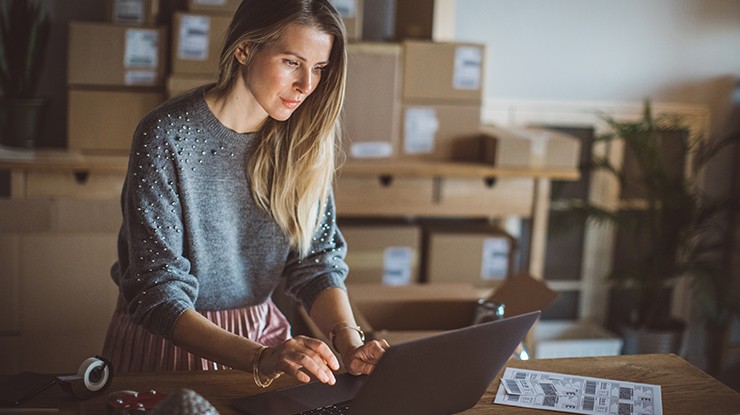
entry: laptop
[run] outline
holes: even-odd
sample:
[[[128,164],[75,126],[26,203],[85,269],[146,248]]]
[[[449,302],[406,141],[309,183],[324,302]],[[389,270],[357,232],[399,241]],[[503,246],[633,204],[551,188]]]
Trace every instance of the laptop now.
[[[394,345],[384,353],[370,376],[356,376],[344,373],[336,376],[337,382],[332,386],[315,381],[305,384],[236,399],[231,405],[239,412],[250,415],[284,415],[295,414],[348,413],[352,415],[377,415],[381,414],[428,415],[456,413],[472,407],[477,403],[540,315],[539,311],[449,331],[432,336]],[[347,412],[328,412],[329,407],[350,405]],[[321,412],[320,408],[327,408],[327,412]]]

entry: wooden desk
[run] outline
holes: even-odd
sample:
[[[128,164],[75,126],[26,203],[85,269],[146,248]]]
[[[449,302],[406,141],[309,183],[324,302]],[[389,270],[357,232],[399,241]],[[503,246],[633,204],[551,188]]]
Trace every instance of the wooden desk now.
[[[526,361],[512,361],[509,366],[522,368],[661,385],[664,413],[668,415],[694,414],[731,415],[740,414],[740,394],[731,389],[675,355],[638,355],[587,358],[545,359]],[[190,372],[126,375],[116,376],[108,392],[125,389],[143,391],[154,389],[161,393],[171,393],[181,388],[189,388],[204,396],[222,415],[237,414],[229,405],[236,398],[261,391],[253,384],[250,374],[236,371],[219,372]],[[100,396],[86,401],[78,402],[66,397],[58,387],[53,387],[33,399],[26,407],[59,407],[61,414],[106,414],[106,396]],[[468,414],[532,414],[535,410],[492,404],[499,382],[497,378],[475,407],[463,413]],[[274,383],[272,388],[284,387],[292,384],[290,379],[284,376]],[[562,412],[538,411],[543,414]]]

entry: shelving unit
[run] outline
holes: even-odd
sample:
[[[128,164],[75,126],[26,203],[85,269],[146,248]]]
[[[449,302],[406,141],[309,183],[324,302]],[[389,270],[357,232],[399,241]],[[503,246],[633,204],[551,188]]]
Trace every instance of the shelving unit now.
[[[0,251],[0,268],[9,271],[0,288],[0,307],[4,312],[0,317],[0,373],[10,373],[25,370],[65,371],[86,357],[99,352],[106,327],[117,297],[117,291],[109,279],[109,269],[115,258],[115,242],[120,221],[119,197],[127,165],[127,156],[86,155],[73,152],[39,150],[35,151],[0,149],[0,171],[10,172],[10,197],[0,199]],[[343,165],[338,173],[335,191],[339,215],[359,217],[398,216],[466,218],[521,216],[533,219],[531,252],[529,266],[531,275],[541,276],[551,180],[574,180],[579,176],[577,170],[501,169],[485,165],[461,163],[407,161],[350,162]],[[97,296],[79,296],[79,287],[95,288]],[[48,332],[49,316],[55,316],[55,330]],[[53,353],[46,353],[43,344],[55,344]],[[74,299],[73,309],[63,305]],[[54,340],[40,343],[41,338]]]

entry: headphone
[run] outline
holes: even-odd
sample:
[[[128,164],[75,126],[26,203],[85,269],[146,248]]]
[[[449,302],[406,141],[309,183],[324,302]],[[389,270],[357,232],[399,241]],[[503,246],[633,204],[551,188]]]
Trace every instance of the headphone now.
[[[76,375],[58,376],[56,378],[63,390],[69,394],[79,399],[87,399],[96,395],[104,391],[112,383],[113,377],[113,370],[112,363],[107,358],[100,356],[96,356],[85,359],[80,366]]]

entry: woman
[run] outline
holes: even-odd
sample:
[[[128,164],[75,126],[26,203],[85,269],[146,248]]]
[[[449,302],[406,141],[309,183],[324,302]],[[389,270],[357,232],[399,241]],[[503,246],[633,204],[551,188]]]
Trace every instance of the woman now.
[[[343,100],[346,69],[345,33],[341,19],[328,0],[245,0],[236,11],[221,55],[219,80],[215,86],[204,86],[163,104],[142,120],[134,136],[128,172],[122,195],[123,223],[118,242],[119,257],[111,272],[122,293],[106,339],[104,354],[111,358],[117,371],[200,369],[227,367],[251,371],[258,386],[266,386],[283,372],[305,383],[314,378],[333,385],[340,364],[325,342],[302,336],[291,338],[289,324],[269,298],[282,280],[287,293],[299,300],[339,353],[348,373],[369,373],[388,345],[385,341],[363,342],[364,335],[353,318],[343,282],[348,270],[344,260],[346,245],[336,224],[332,187],[338,118]]]

